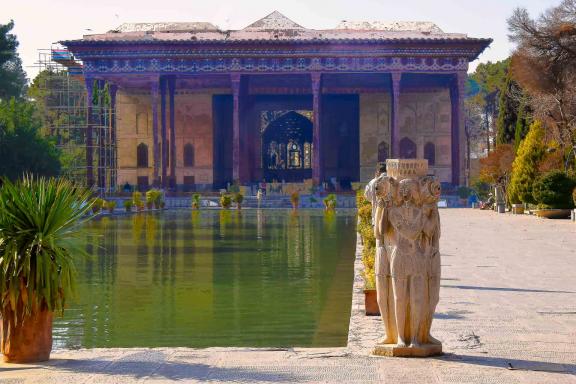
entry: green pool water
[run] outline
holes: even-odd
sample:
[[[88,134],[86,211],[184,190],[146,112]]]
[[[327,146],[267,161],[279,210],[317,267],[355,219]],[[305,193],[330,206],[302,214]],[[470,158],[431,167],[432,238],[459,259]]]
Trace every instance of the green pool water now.
[[[203,211],[173,211],[96,219],[86,224],[85,246],[91,257],[78,263],[79,274],[76,299],[70,304],[63,317],[54,320],[54,347],[60,348],[184,346],[189,347],[230,346],[279,347],[297,346],[318,347],[342,346],[346,344],[351,302],[355,237],[355,212],[350,210],[328,215],[318,210],[302,211],[295,213],[285,210]]]

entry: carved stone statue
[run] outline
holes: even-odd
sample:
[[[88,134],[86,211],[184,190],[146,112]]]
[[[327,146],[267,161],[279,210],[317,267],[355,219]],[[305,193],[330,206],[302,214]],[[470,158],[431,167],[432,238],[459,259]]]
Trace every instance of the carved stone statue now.
[[[440,279],[440,255],[439,251],[440,223],[437,205],[440,195],[440,183],[432,176],[427,176],[427,160],[404,160],[388,159],[387,164],[388,173],[377,177],[371,183],[375,196],[376,211],[374,221],[374,231],[377,242],[377,248],[375,264],[377,296],[386,334],[385,339],[375,347],[374,353],[378,355],[397,356],[429,356],[443,353],[441,343],[429,334],[435,309],[439,299]]]

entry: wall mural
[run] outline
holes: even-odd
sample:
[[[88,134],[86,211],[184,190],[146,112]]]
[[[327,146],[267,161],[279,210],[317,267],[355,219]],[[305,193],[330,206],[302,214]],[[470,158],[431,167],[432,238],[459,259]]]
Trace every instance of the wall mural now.
[[[261,133],[262,153],[262,168],[270,170],[286,170],[311,169],[312,161],[312,136],[313,132],[312,111],[307,110],[289,111],[278,110],[276,111],[261,111],[261,124],[260,129]]]

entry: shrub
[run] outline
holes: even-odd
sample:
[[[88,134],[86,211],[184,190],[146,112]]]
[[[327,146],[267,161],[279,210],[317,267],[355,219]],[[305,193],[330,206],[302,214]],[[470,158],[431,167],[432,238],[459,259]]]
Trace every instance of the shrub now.
[[[472,192],[470,188],[463,186],[462,186],[458,188],[458,194],[460,199],[466,199],[471,195],[471,191]]]
[[[196,193],[192,195],[192,207],[195,209],[199,209],[200,207],[200,194]]]
[[[576,188],[574,188],[572,192],[572,197],[574,205],[576,206]]]
[[[156,208],[160,208],[160,203],[162,199],[162,193],[160,190],[156,189],[152,189],[146,192],[146,203],[149,209],[153,207],[152,206],[153,204]]]
[[[110,212],[112,213],[116,207],[116,203],[117,204],[115,200],[111,200],[107,202],[106,201],[106,206],[109,211]]]
[[[237,204],[242,204],[244,198],[243,194],[239,193],[235,193],[233,197],[233,202]]]
[[[123,204],[127,212],[129,212],[131,211],[134,204],[132,200],[125,200]]]
[[[372,223],[372,205],[363,195],[360,191],[357,194],[358,220],[358,232],[361,237],[363,245],[362,255],[362,259],[364,267],[364,273],[365,289],[373,289],[375,286],[375,272],[374,268],[376,249],[376,243]]]
[[[325,197],[323,201],[326,209],[328,210],[332,210],[336,208],[337,204],[337,198],[335,194],[330,194],[326,197]]]
[[[230,208],[232,201],[232,199],[230,195],[228,194],[222,194],[220,198],[220,203],[221,207],[226,209]]]
[[[132,198],[134,205],[138,206],[138,203],[142,201],[142,193],[140,192],[133,192],[132,194]]]
[[[487,183],[479,179],[477,179],[472,182],[472,188],[475,192],[478,197],[483,201],[485,201],[488,197],[489,192],[490,194],[490,185]]]
[[[101,211],[105,204],[105,202],[103,199],[99,198],[95,198],[92,203],[92,212],[96,214],[97,213]]]
[[[533,197],[539,208],[545,208],[568,209],[574,207],[574,202],[572,198],[572,193],[576,185],[575,180],[571,178],[562,171],[558,170],[554,170],[538,178],[533,185]]]
[[[295,209],[298,207],[300,199],[300,196],[298,192],[293,192],[290,196],[290,200],[293,207]]]
[[[540,122],[534,122],[531,126],[526,138],[519,145],[517,156],[513,163],[511,181],[507,192],[510,203],[527,203],[534,204],[535,202],[532,191],[534,182],[538,175],[538,165],[544,155],[546,150],[546,146],[544,142],[544,131]]]

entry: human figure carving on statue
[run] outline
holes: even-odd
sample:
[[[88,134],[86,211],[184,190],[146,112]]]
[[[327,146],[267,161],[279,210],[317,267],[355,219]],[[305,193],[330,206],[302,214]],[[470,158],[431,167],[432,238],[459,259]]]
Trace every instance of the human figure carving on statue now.
[[[396,354],[425,356],[441,353],[441,343],[429,335],[435,309],[439,299],[440,277],[440,256],[439,249],[440,223],[437,205],[440,194],[440,185],[433,176],[425,176],[426,160],[392,160],[396,171],[376,178],[371,183],[375,198],[373,202],[376,206],[374,233],[377,243],[375,266],[377,295],[386,334],[385,338],[379,345],[390,345],[406,349]]]

